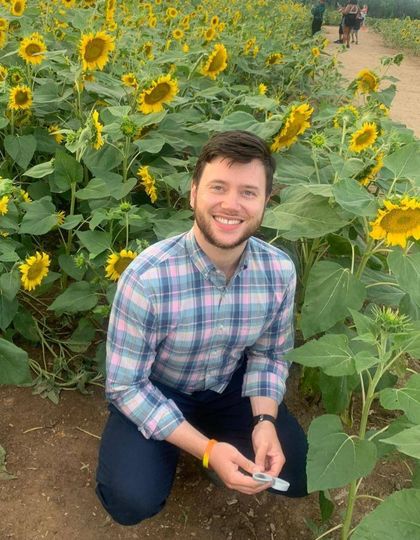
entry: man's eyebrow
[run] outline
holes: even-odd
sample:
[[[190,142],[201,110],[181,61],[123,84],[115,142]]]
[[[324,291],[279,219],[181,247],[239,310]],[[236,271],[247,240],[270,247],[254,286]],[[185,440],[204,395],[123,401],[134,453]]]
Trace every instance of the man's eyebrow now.
[[[239,186],[240,188],[251,189],[259,191],[260,189],[260,187],[255,185],[249,184],[240,184]],[[208,184],[215,183],[221,184],[225,185],[230,183],[226,181],[221,179],[211,179]]]

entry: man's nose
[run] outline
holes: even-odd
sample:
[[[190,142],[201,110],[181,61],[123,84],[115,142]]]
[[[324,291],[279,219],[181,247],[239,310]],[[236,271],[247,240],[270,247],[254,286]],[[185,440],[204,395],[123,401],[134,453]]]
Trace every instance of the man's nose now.
[[[224,209],[233,211],[234,210],[238,210],[240,207],[240,201],[239,194],[233,191],[228,192],[224,195],[221,205]]]

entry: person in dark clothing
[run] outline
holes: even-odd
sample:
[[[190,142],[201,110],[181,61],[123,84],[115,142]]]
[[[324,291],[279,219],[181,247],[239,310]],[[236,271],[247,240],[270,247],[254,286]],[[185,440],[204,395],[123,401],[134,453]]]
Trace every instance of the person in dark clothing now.
[[[357,0],[349,0],[348,4],[345,7],[342,12],[344,19],[344,42],[348,49],[350,46],[350,33],[353,28],[358,25],[358,20],[360,17],[360,10]]]
[[[313,35],[321,30],[322,23],[325,10],[325,0],[319,0],[319,3],[312,8],[311,12],[313,16],[312,25],[312,35]]]

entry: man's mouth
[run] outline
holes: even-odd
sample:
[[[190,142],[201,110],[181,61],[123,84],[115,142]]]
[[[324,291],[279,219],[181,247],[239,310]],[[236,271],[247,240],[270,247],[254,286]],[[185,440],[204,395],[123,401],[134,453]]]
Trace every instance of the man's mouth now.
[[[214,216],[214,219],[219,223],[226,225],[238,225],[243,222],[239,219],[231,219],[225,218],[218,216]]]

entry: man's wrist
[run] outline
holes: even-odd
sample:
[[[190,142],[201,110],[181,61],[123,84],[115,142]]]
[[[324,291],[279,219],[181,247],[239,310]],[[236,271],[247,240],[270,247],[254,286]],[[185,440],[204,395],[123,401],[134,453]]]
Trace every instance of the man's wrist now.
[[[267,414],[258,414],[253,417],[253,420],[252,425],[254,429],[255,427],[263,422],[269,422],[273,424],[275,427],[276,423],[276,419],[274,416]]]

